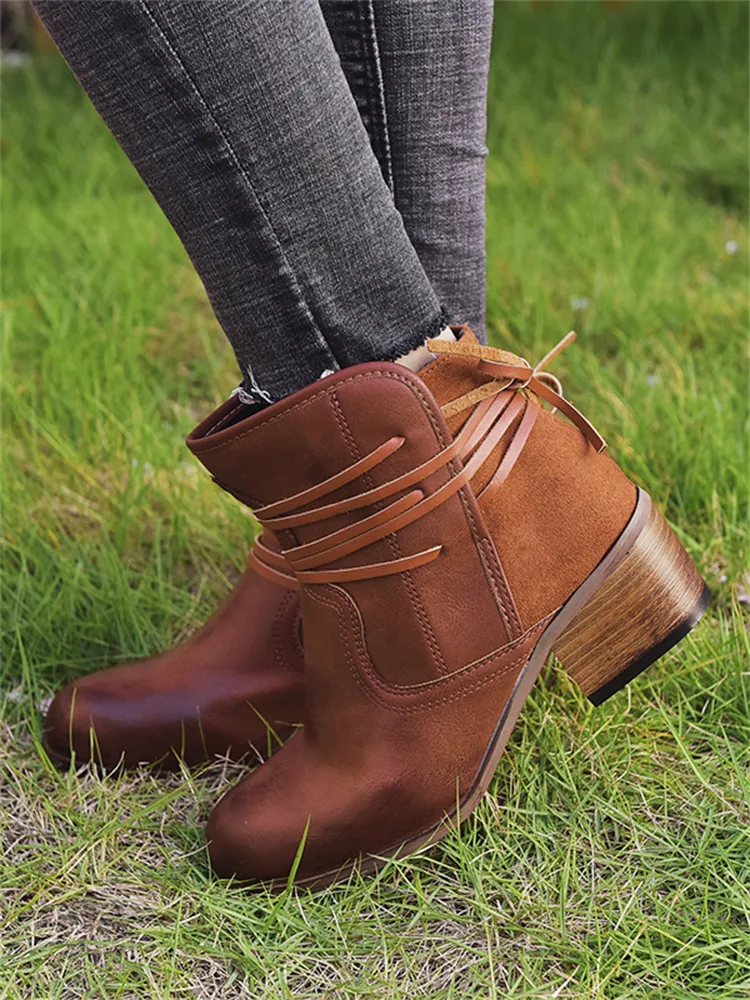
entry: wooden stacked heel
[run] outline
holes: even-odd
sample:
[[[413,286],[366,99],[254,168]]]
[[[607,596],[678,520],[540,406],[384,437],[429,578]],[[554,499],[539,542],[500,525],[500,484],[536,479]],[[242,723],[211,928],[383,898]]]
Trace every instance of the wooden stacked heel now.
[[[638,503],[631,521],[614,547],[568,603],[573,616],[553,644],[553,651],[570,675],[594,704],[599,704],[616,692],[677,643],[695,626],[709,603],[710,593],[692,561],[664,519],[643,491],[639,491]]]

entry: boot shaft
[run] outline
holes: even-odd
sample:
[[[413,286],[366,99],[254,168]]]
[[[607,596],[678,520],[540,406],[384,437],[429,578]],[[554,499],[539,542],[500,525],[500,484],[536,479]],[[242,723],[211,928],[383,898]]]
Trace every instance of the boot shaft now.
[[[507,643],[514,628],[507,604],[508,589],[490,538],[465,477],[444,418],[420,379],[399,365],[371,363],[332,376],[257,414],[245,416],[242,404],[230,402],[197,427],[187,443],[221,486],[257,511],[260,521],[275,533],[301,581],[307,660],[325,670],[326,642],[341,626],[342,616],[352,618],[351,628],[367,636],[368,656],[379,679],[406,687],[449,675]]]

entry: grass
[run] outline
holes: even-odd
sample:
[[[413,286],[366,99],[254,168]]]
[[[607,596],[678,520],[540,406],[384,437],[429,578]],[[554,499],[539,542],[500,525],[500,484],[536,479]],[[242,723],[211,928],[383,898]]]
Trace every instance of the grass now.
[[[491,339],[537,358],[573,324],[582,336],[556,367],[570,395],[606,434],[617,460],[662,504],[716,596],[702,627],[643,677],[595,711],[552,664],[530,698],[488,796],[469,822],[431,853],[315,896],[246,894],[211,878],[201,832],[212,802],[243,769],[217,766],[165,779],[146,772],[112,779],[53,770],[39,746],[40,702],[71,677],[172,644],[202,621],[239,572],[253,522],[197,470],[180,439],[236,382],[232,359],[177,239],[60,62],[52,57],[4,75],[4,469],[3,654],[0,681],[0,998],[52,1000],[172,998],[601,998],[605,1000],[739,1000],[750,995],[750,837],[746,507],[748,110],[747,6],[722,3],[633,3],[610,12],[602,4],[498,5],[491,86],[488,232]]]

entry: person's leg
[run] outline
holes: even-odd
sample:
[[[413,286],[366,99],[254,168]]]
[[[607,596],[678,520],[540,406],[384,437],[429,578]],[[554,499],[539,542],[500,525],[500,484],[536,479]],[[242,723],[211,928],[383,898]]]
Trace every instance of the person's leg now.
[[[243,370],[245,388],[263,402],[279,399],[316,380],[324,372],[372,360],[393,359],[410,351],[446,325],[441,307],[414,250],[379,169],[318,5],[306,0],[214,0],[210,4],[193,0],[37,0],[35,7],[80,82],[153,193],[187,249]]]
[[[492,0],[322,0],[323,12],[376,155],[419,258],[437,294],[452,319],[469,324],[483,340],[485,325],[485,207],[486,105],[493,8]]]

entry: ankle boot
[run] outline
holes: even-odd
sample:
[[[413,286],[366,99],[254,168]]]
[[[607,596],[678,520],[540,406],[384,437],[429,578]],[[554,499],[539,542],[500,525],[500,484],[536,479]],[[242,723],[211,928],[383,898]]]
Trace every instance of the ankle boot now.
[[[81,678],[58,692],[48,711],[45,726],[45,748],[52,759],[61,766],[69,764],[73,752],[77,763],[92,760],[104,768],[158,763],[161,769],[176,768],[180,760],[191,766],[220,755],[237,759],[250,753],[261,760],[279,747],[301,721],[303,712],[302,658],[298,598],[294,578],[258,561],[257,551],[272,561],[274,542],[269,538],[257,538],[248,566],[230,595],[207,623],[184,643],[149,659],[115,666]]]
[[[207,830],[212,867],[221,875],[283,887],[292,873],[296,884],[317,888],[347,876],[355,864],[365,871],[436,841],[470,813],[485,792],[522,705],[553,646],[588,695],[599,701],[669,647],[697,621],[708,599],[702,580],[659,514],[605,454],[598,432],[562,397],[558,382],[515,356],[481,347],[467,330],[456,346],[417,376],[389,363],[347,369],[245,420],[239,404],[231,425],[212,414],[187,441],[222,486],[252,508],[267,529],[274,532],[299,580],[305,641],[305,725],[281,751],[226,794],[213,811]],[[549,400],[575,424],[541,410],[538,399]]]

